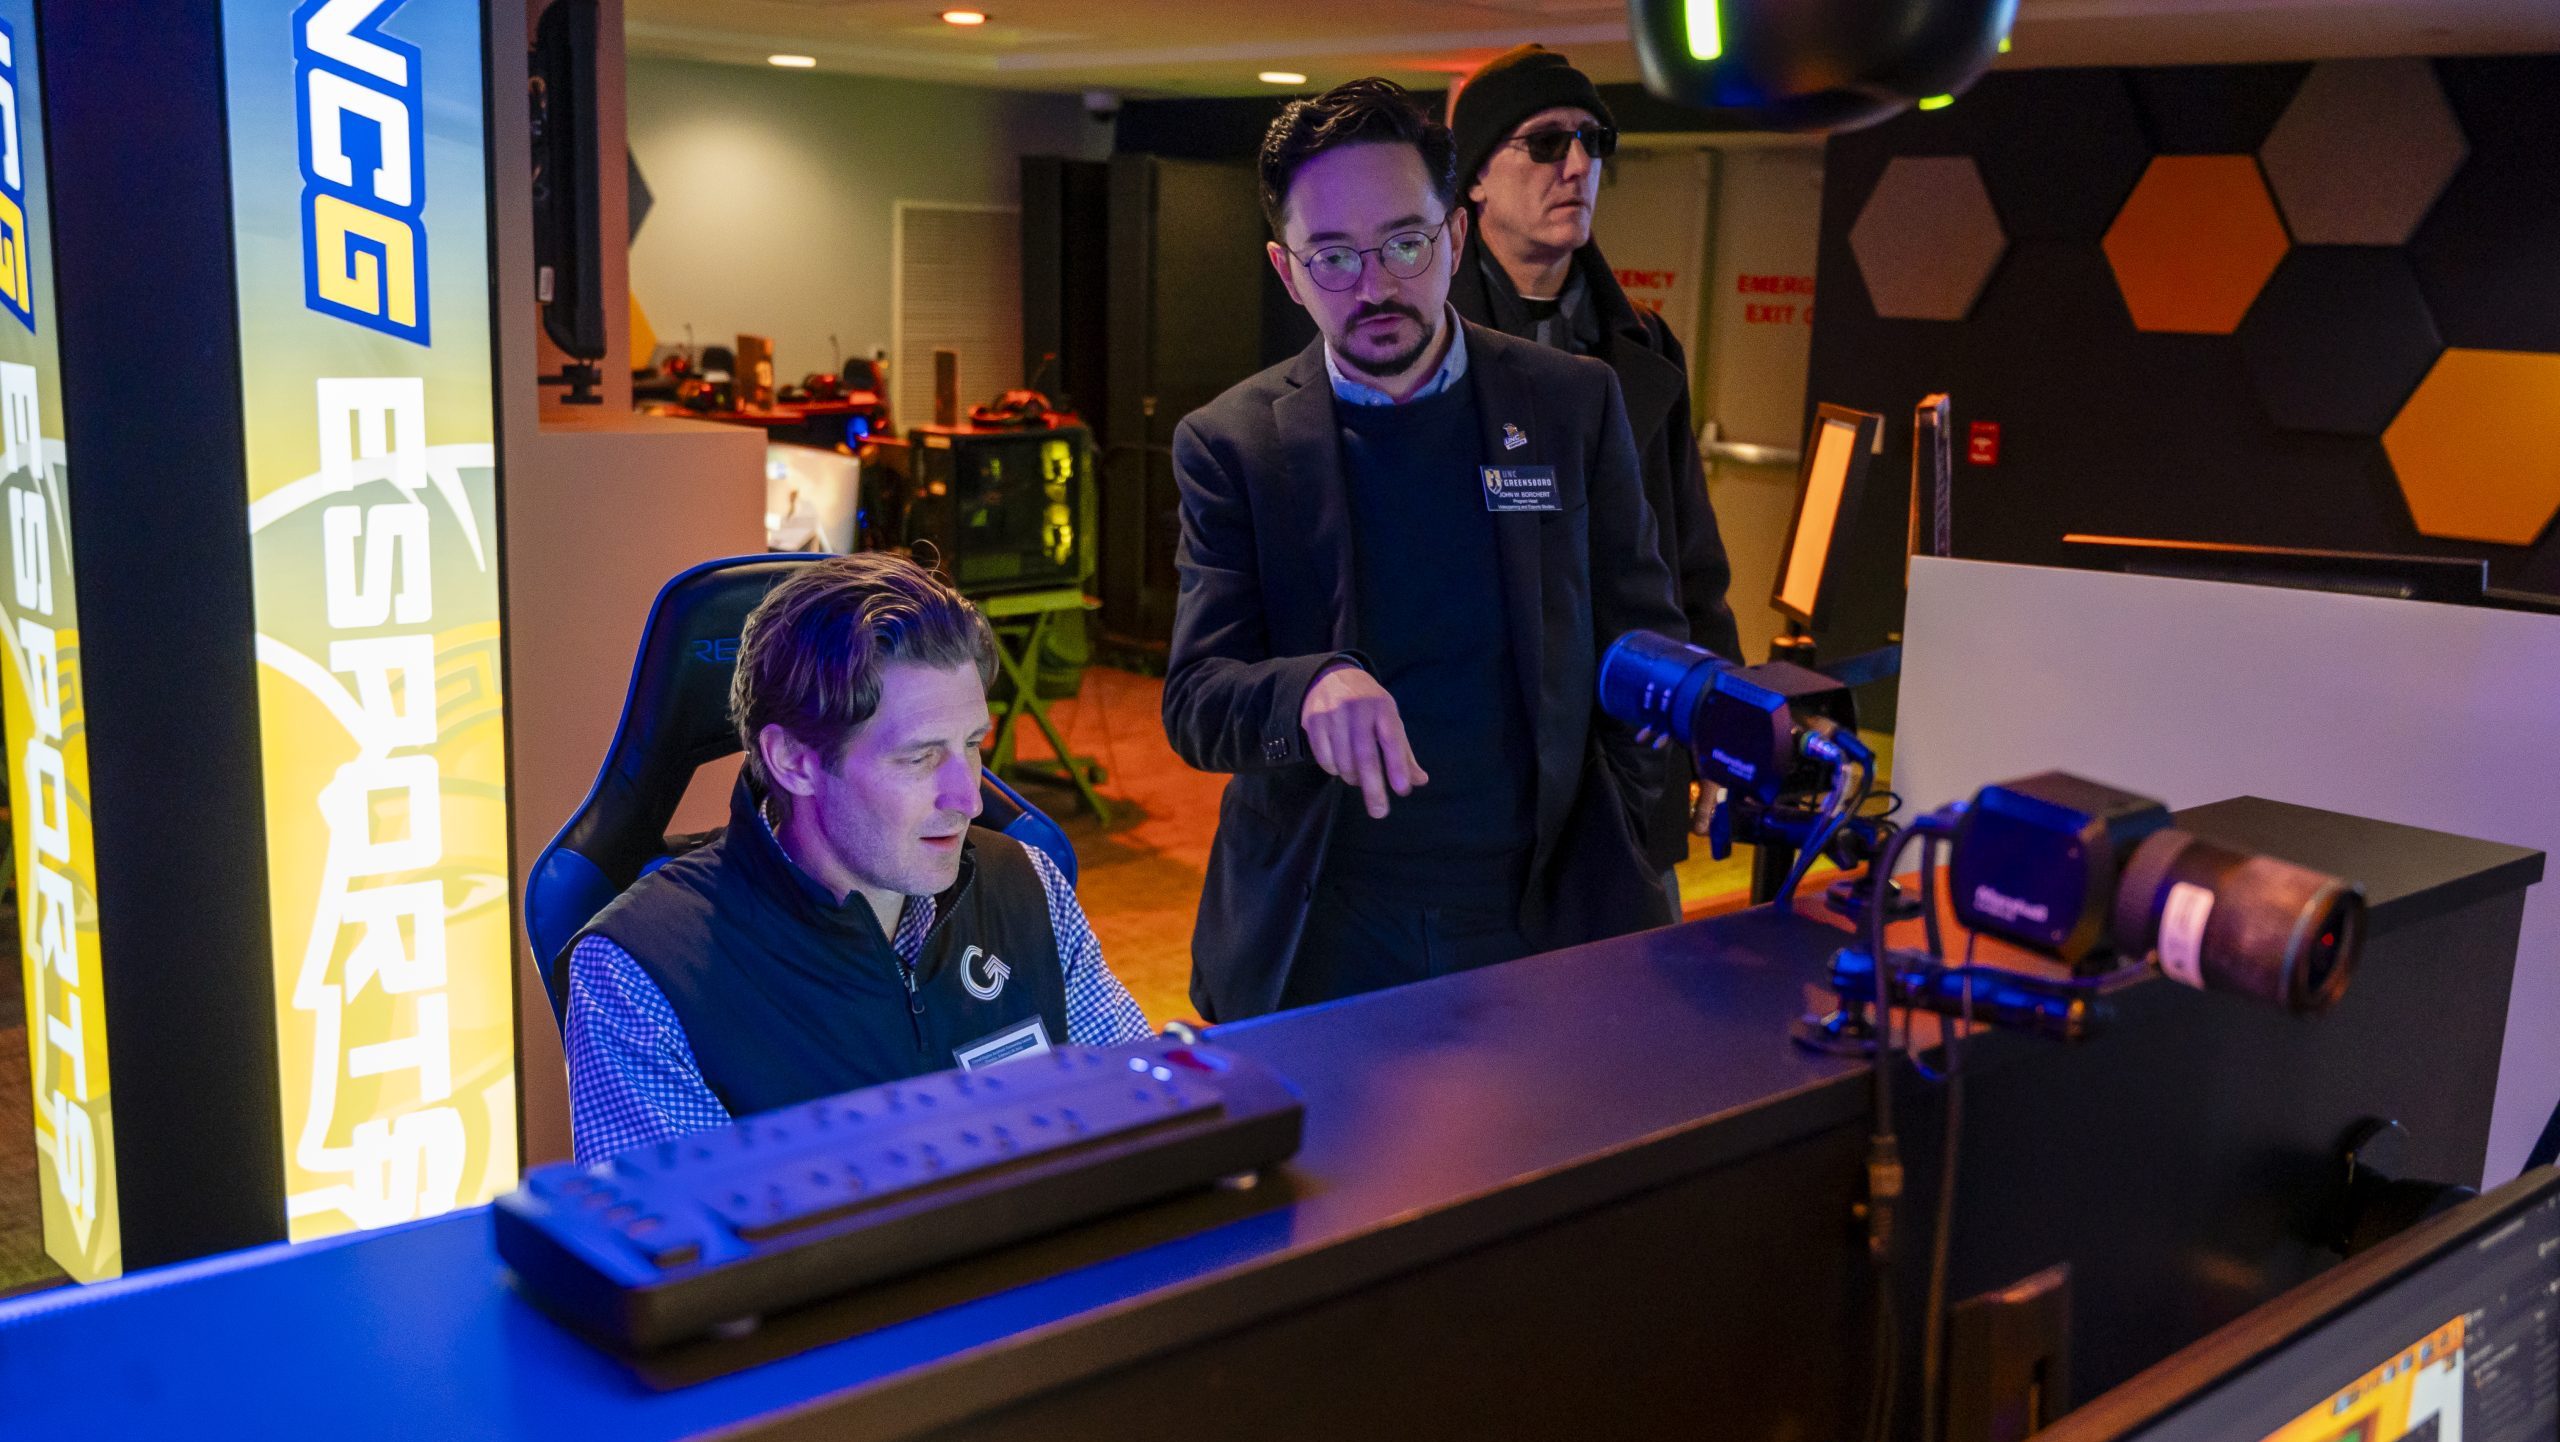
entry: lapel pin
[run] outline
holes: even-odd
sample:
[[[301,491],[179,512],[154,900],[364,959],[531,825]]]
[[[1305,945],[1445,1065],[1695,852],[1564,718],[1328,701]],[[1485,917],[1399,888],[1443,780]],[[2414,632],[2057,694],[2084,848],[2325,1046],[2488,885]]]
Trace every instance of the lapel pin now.
[[[1515,450],[1527,444],[1527,439],[1516,424],[1506,422],[1503,427],[1504,436],[1503,445],[1506,450]]]

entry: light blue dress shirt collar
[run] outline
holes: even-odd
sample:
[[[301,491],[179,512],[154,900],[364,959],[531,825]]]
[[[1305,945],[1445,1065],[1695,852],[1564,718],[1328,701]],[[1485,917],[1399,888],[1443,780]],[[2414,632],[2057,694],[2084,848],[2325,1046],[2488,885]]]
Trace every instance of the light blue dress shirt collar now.
[[[1463,324],[1452,306],[1443,305],[1449,344],[1442,361],[1430,379],[1403,400],[1412,402],[1445,392],[1465,376],[1469,362]],[[1324,344],[1324,360],[1335,398],[1347,404],[1373,406],[1397,404],[1397,399],[1382,389],[1346,376],[1329,341]]]

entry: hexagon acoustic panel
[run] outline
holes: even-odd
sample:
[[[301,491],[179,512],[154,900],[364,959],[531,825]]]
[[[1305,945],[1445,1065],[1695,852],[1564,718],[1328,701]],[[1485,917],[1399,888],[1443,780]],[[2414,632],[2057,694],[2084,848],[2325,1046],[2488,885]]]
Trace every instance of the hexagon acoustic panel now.
[[[2198,65],[2133,69],[2125,74],[2152,150],[2162,154],[2196,154],[2253,151],[2260,146],[2311,68],[2308,63]]]
[[[2218,334],[2233,332],[2288,248],[2289,239],[2252,157],[2245,155],[2155,156],[2105,235],[2103,246],[2136,327],[2141,330]]]
[[[2382,433],[2443,348],[2405,254],[2389,247],[2297,247],[2287,253],[2238,330],[2253,385],[2274,424],[2287,429],[2375,436]]]
[[[1966,318],[2008,244],[1973,160],[1967,157],[1902,157],[1888,162],[1850,231],[1850,244],[1877,314],[1887,318],[1956,321]]]
[[[2414,58],[2326,61],[2313,69],[2261,148],[2260,159],[2296,243],[2393,246],[2405,244],[2464,161],[2469,147],[2428,61]]]
[[[1976,86],[1957,105],[1925,115],[1958,133],[1959,143],[1926,147],[1938,153],[1966,152],[1975,157],[2004,228],[2012,241],[2081,239],[2101,231],[2138,179],[2151,153],[2122,71],[2059,69],[2000,72],[1997,87]]]
[[[2435,71],[2466,131],[2472,152],[2410,241],[2410,254],[2438,325],[2449,346],[2495,350],[2560,351],[2560,62],[2548,56],[2503,56],[2440,60]]]
[[[2444,352],[2384,434],[2384,444],[2418,529],[2425,535],[2522,546],[2533,543],[2560,508],[2560,428],[2551,422],[2560,412],[2560,354],[2455,349]]]

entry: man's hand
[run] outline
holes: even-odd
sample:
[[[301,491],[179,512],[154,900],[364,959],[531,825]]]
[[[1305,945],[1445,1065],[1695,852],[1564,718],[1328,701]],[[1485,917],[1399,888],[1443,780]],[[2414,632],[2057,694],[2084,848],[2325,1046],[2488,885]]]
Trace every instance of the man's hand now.
[[[1385,818],[1389,810],[1388,792],[1405,797],[1429,779],[1413,756],[1394,698],[1363,667],[1340,661],[1319,674],[1302,703],[1300,721],[1315,761],[1325,772],[1361,789],[1370,817]]]

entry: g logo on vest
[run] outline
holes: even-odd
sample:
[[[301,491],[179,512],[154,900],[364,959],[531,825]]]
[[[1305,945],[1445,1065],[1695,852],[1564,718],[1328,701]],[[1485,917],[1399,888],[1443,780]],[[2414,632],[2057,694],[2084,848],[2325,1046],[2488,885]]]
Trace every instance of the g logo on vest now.
[[[973,944],[964,951],[961,962],[961,981],[970,995],[982,1001],[992,1001],[1001,993],[1012,972],[1009,965],[993,954]]]

